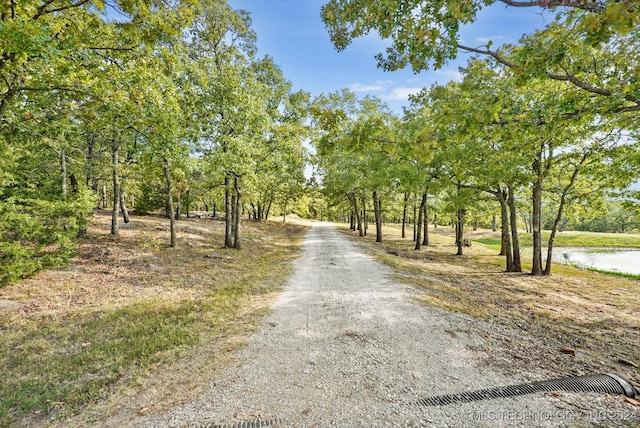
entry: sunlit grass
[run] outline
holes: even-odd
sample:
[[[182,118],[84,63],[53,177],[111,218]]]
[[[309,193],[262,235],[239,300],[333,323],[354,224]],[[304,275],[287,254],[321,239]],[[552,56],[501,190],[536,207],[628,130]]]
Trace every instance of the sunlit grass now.
[[[565,231],[557,234],[554,239],[554,247],[601,247],[624,248],[640,248],[640,234],[623,234],[605,233]],[[501,244],[499,232],[491,236],[472,238],[473,241],[486,245],[494,249],[500,249]],[[532,234],[520,232],[519,237],[521,246],[532,246]],[[544,247],[548,242],[550,232],[543,231],[542,238]]]

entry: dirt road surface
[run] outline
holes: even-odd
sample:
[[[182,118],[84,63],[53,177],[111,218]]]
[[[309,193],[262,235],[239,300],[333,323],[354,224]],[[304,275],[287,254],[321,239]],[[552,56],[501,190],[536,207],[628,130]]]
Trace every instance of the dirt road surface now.
[[[221,378],[212,379],[210,391],[197,400],[162,415],[151,416],[133,421],[134,426],[239,426],[243,422],[260,422],[280,426],[326,427],[431,426],[441,427],[500,426],[583,426],[602,423],[606,426],[634,426],[638,413],[607,413],[606,396],[539,393],[513,398],[494,399],[454,405],[429,407],[417,403],[419,398],[524,383],[526,373],[521,377],[508,376],[480,362],[469,348],[482,341],[481,328],[492,328],[471,318],[423,306],[412,300],[412,290],[391,280],[391,270],[377,262],[329,224],[314,225],[308,232],[301,257],[295,261],[295,272],[274,305],[272,313]]]

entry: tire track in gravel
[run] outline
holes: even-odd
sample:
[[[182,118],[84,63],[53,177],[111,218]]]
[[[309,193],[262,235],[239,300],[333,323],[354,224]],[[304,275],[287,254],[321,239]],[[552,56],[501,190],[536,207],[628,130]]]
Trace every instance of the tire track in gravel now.
[[[480,343],[476,320],[418,304],[411,299],[412,290],[391,280],[391,270],[376,261],[326,222],[313,225],[307,234],[301,256],[294,262],[295,272],[274,305],[272,313],[245,348],[237,352],[236,362],[218,379],[212,380],[211,389],[199,399],[162,415],[136,420],[135,426],[194,426],[233,425],[243,421],[283,420],[282,426],[339,426],[343,427],[374,426],[562,426],[573,423],[584,425],[585,419],[575,420],[574,407],[565,405],[572,396],[564,396],[564,401],[542,394],[439,407],[421,407],[413,404],[421,397],[522,383],[524,379],[507,376],[479,363],[466,347]]]

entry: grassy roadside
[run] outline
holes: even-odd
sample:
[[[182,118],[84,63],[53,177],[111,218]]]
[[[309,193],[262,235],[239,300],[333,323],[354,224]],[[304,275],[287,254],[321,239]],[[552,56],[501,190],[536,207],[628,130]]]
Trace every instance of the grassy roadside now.
[[[11,302],[10,309],[0,310],[0,404],[0,426],[60,424],[79,425],[117,414],[121,418],[152,412],[193,397],[229,357],[229,352],[240,345],[267,311],[275,291],[282,286],[290,271],[290,262],[297,254],[305,227],[289,224],[243,222],[244,247],[241,251],[220,249],[224,224],[210,220],[184,220],[179,222],[179,247],[169,250],[167,224],[163,219],[138,217],[125,229],[119,242],[115,243],[109,238],[109,217],[99,214],[93,220],[89,239],[82,243],[78,258],[66,268],[43,271],[33,277],[0,290],[0,299]]]
[[[417,290],[416,299],[422,303],[449,311],[463,313],[488,322],[491,327],[484,332],[486,343],[476,350],[489,364],[496,365],[507,371],[535,378],[536,373],[557,376],[564,376],[610,372],[618,373],[633,383],[636,389],[640,391],[640,317],[640,281],[609,275],[569,266],[556,265],[550,277],[533,277],[527,274],[504,274],[504,261],[493,248],[478,243],[477,238],[486,238],[487,232],[478,232],[470,237],[476,242],[471,248],[466,248],[464,256],[455,256],[452,231],[446,229],[430,230],[431,245],[415,252],[410,238],[400,239],[399,227],[387,226],[383,231],[384,243],[375,243],[375,232],[364,238],[353,238],[363,243],[376,258],[395,269],[395,278]],[[350,233],[344,225],[345,233]]]
[[[640,248],[640,235],[636,234],[595,233],[588,232],[565,231],[556,235],[554,242],[554,247],[600,247],[623,248]],[[472,239],[475,242],[483,244],[493,249],[500,249],[501,243],[500,232],[480,232],[480,236]],[[532,246],[532,234],[520,233],[519,238],[522,246]],[[543,230],[542,239],[545,246],[548,241],[550,232]]]

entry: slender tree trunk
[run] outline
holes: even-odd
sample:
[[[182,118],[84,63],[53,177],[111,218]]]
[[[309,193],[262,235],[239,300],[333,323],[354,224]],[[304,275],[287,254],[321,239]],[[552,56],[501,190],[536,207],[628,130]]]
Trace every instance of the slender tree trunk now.
[[[232,204],[231,186],[229,173],[224,178],[225,196],[225,237],[224,248],[233,248],[233,226],[232,213],[233,209]]]
[[[232,242],[231,246],[233,249],[234,245],[235,227],[237,211],[236,210],[237,205],[236,201],[237,199],[237,195],[233,189],[233,192],[231,196],[231,242]]]
[[[98,190],[95,186],[94,173],[93,175],[94,155],[94,140],[93,133],[89,132],[87,138],[87,143],[86,168],[85,183],[87,188],[91,188],[95,192],[97,197]]]
[[[511,245],[511,240],[509,230],[509,213],[507,201],[508,196],[506,190],[498,189],[498,191],[494,193],[500,205],[501,211],[501,250],[499,255],[505,256],[506,264],[506,272],[514,272],[513,255]]]
[[[403,213],[402,220],[402,229],[401,236],[402,238],[406,238],[406,223],[407,209],[407,205],[409,194],[408,192],[405,192],[404,195]]]
[[[531,275],[540,276],[543,274],[542,265],[542,237],[541,216],[542,194],[542,151],[538,152],[538,157],[534,162],[533,169],[536,179],[533,186],[532,194],[533,214],[532,218],[533,250],[533,258]]]
[[[360,237],[366,236],[365,235],[365,231],[363,221],[362,213],[360,210],[356,215],[357,225],[358,233]]]
[[[423,211],[424,209],[423,218],[423,240],[422,245],[424,245],[428,246],[429,244],[429,231],[428,233],[429,218],[428,213],[429,215],[428,202],[428,188],[425,194],[425,201]]]
[[[495,232],[497,231],[497,223],[496,216],[495,213],[492,217],[492,231]]]
[[[372,195],[373,198],[374,212],[376,228],[376,242],[382,242],[382,230],[381,207],[381,202],[376,189]]]
[[[185,196],[186,201],[185,199],[186,216],[188,218],[190,218],[191,198],[191,191],[186,189]]]
[[[269,219],[268,218],[272,204],[273,200],[273,198],[270,198],[269,202],[265,211],[264,219],[265,221]]]
[[[242,211],[242,191],[239,182],[238,177],[234,177],[235,200],[235,204],[234,211],[235,212],[234,219],[234,245],[233,245],[235,249],[241,249],[240,232],[240,227]]]
[[[416,217],[417,215],[416,198],[417,195],[414,192],[413,203],[413,216],[412,220],[413,224],[413,242],[417,241],[417,222]]]
[[[283,223],[286,223],[287,205],[287,203],[285,199],[283,210]]]
[[[116,140],[112,140],[112,171],[113,193],[113,205],[112,210],[111,233],[114,237],[119,238],[118,214],[119,210],[120,185],[119,166],[119,144]]]
[[[460,208],[457,210],[456,227],[456,235],[457,247],[458,247],[456,255],[463,256],[464,238],[464,219],[466,211],[464,208]]]
[[[359,234],[359,236],[364,236],[364,232],[360,212],[357,203],[357,199],[355,195],[356,194],[352,194],[352,199],[353,207],[356,218],[357,229]]]
[[[169,219],[170,227],[170,247],[175,249],[177,241],[175,223],[174,205],[173,201],[172,186],[171,167],[169,159],[165,157],[163,158],[164,168],[165,183],[166,199],[167,210]]]
[[[181,216],[182,208],[181,210],[182,204],[182,200],[181,193],[178,192],[175,203],[175,220],[181,220]]]
[[[580,162],[575,167],[570,180],[566,187],[563,188],[558,209],[549,238],[547,252],[547,258],[544,273],[544,275],[550,275],[552,263],[552,254],[555,237],[564,213],[564,209],[568,192],[573,187],[581,167],[586,161],[588,157],[588,153],[585,152]]]
[[[513,260],[513,272],[522,272],[522,266],[520,252],[520,248],[518,232],[517,221],[517,214],[515,200],[515,196],[514,191],[512,186],[508,186],[508,200],[507,202],[510,209],[510,222],[512,242]]]
[[[368,213],[366,207],[366,199],[363,197],[361,201],[362,207],[362,213],[361,213],[363,221],[364,229],[364,236],[367,236],[368,228]]]
[[[120,197],[119,195],[120,202],[120,206],[124,221],[124,223],[130,223],[130,218],[128,210],[126,204],[125,199],[125,193],[121,185],[120,190]]]
[[[416,243],[414,249],[419,250],[421,249],[422,241],[422,227],[424,223],[423,215],[425,211],[424,208],[426,204],[427,197],[426,193],[423,193],[420,206],[418,212],[417,226],[416,237]]]
[[[67,167],[67,162],[66,155],[63,150],[60,155],[60,163],[61,185],[61,191],[63,200],[67,200],[68,193],[67,180],[67,174],[68,176]]]

